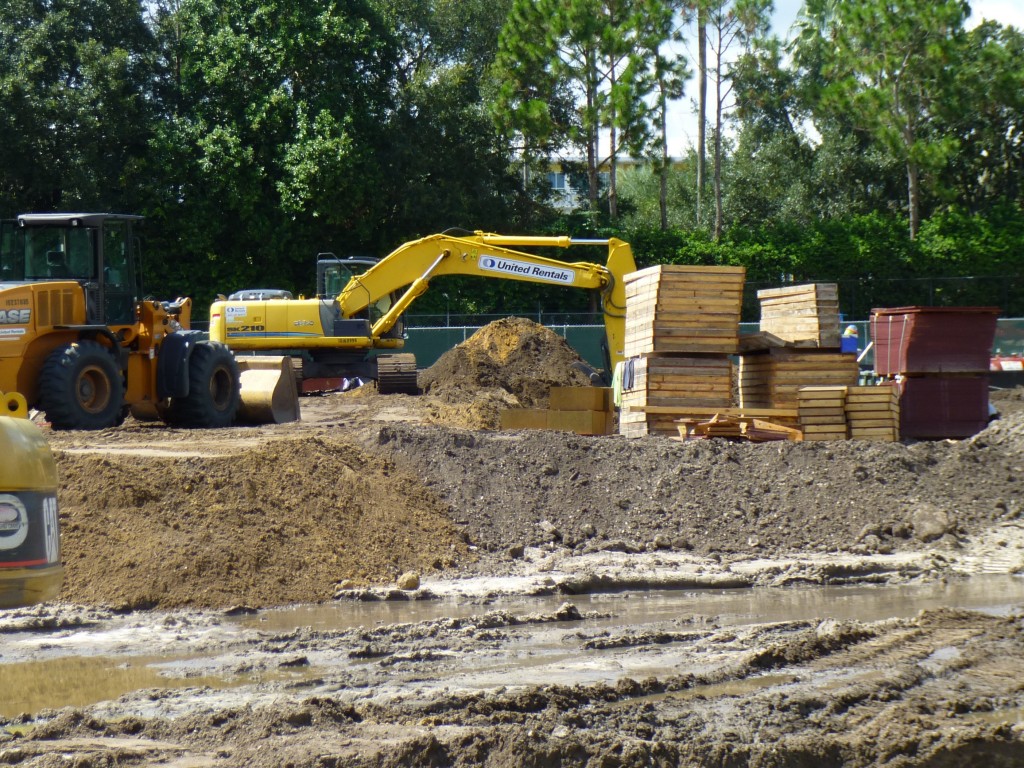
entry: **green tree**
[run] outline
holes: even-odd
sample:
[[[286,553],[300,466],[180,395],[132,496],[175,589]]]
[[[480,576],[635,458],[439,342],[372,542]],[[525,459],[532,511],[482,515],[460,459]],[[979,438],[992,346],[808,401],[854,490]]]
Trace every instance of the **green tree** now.
[[[611,216],[617,215],[617,158],[624,152],[636,154],[647,143],[651,128],[647,97],[655,88],[654,64],[671,16],[667,5],[658,0],[515,0],[501,36],[495,76],[501,85],[496,111],[499,120],[523,133],[526,143],[548,148],[582,148],[586,156],[590,209],[596,210],[600,185],[599,170],[606,162],[609,168],[609,203]],[[609,147],[605,155],[601,148],[602,132],[607,132]],[[574,113],[566,108],[569,102],[578,105]]]
[[[921,219],[921,175],[939,172],[957,149],[956,138],[933,130],[944,100],[949,96],[949,69],[958,65],[965,18],[970,14],[966,1],[958,0],[866,0],[856,3],[836,3],[824,27],[831,44],[824,71],[830,82],[823,93],[828,105],[851,116],[854,122],[905,164],[907,181],[907,205],[910,237],[915,238]]]
[[[153,143],[150,170],[158,181],[148,199],[155,250],[168,253],[185,250],[184,258],[162,261],[160,279],[170,286],[198,279],[204,296],[255,283],[312,289],[313,255],[326,247],[357,247],[373,242],[387,206],[380,193],[383,126],[392,107],[396,44],[377,7],[367,0],[327,6],[314,0],[183,0],[160,7],[156,20],[163,52],[160,91],[164,116]]]
[[[485,100],[491,84],[485,78],[497,51],[497,33],[504,21],[512,0],[386,0],[383,4],[388,11],[389,25],[397,30],[401,54],[395,78],[396,88],[395,108],[383,130],[390,148],[382,161],[386,175],[381,192],[388,197],[389,219],[383,224],[394,245],[399,241],[456,225],[474,229],[504,229],[514,223],[514,210],[521,206],[517,180],[510,172],[511,149],[494,130]]]
[[[1024,169],[1024,67],[1024,33],[1012,27],[1004,27],[993,22],[985,22],[967,33],[958,66],[952,69],[952,97],[946,101],[940,119],[940,130],[957,136],[959,150],[952,158],[941,179],[947,200],[954,200],[974,211],[987,210],[1008,200],[1021,202],[1024,198],[1024,187],[1020,182]]]
[[[726,111],[732,108],[733,71],[728,59],[737,46],[748,49],[756,38],[767,33],[768,21],[772,6],[771,0],[718,0],[709,6],[708,14],[711,37],[712,65],[709,71],[715,88],[715,114],[713,180],[715,199],[715,213],[714,236],[716,240],[721,237],[724,225],[724,215],[722,182],[724,122]]]
[[[54,0],[44,3],[27,0],[10,0],[0,5],[0,211],[51,210],[62,208],[133,209],[137,166],[145,151],[153,122],[150,93],[154,43],[137,0]]]

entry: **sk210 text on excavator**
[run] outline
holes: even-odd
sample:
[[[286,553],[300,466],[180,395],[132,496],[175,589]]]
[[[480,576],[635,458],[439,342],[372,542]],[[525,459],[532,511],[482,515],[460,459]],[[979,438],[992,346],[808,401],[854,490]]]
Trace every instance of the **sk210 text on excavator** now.
[[[230,350],[222,343],[210,341],[204,333],[190,330],[191,299],[168,301],[142,298],[139,245],[133,229],[142,217],[107,213],[24,214],[13,220],[0,222],[0,391],[23,394],[29,407],[42,410],[54,429],[100,429],[120,424],[129,411],[140,419],[158,419],[184,427],[224,427],[234,422],[240,405],[240,370]]]
[[[328,381],[333,389],[341,378],[375,379],[380,392],[416,392],[415,358],[410,354],[386,354],[404,346],[403,312],[428,289],[430,279],[444,275],[471,275],[593,290],[599,294],[606,328],[607,372],[622,360],[625,329],[625,289],[623,277],[637,268],[629,243],[616,239],[578,239],[565,236],[509,236],[479,232],[469,233],[441,233],[405,243],[382,259],[321,259],[318,263],[318,296],[312,299],[293,299],[282,291],[243,290],[211,305],[210,339],[225,343],[235,352],[291,354],[303,358],[303,391],[317,390],[317,381]],[[566,262],[514,249],[523,248],[568,248],[576,246],[601,246],[607,249],[607,263]]]

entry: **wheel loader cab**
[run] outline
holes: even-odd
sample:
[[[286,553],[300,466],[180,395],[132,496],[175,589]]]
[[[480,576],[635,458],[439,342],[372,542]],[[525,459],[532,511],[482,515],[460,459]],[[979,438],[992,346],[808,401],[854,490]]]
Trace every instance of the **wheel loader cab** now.
[[[25,214],[12,221],[3,221],[0,236],[0,269],[4,282],[21,282],[76,281],[83,287],[86,298],[87,322],[99,325],[131,325],[135,319],[135,305],[141,293],[141,282],[138,270],[138,245],[132,228],[139,216],[111,214]]]

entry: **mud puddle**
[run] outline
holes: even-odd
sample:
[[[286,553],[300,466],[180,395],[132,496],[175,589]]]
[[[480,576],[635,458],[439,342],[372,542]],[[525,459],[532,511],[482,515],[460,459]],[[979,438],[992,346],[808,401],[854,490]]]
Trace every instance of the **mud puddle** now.
[[[21,627],[16,611],[0,617],[0,691],[18,691],[0,701],[0,716],[13,717],[68,706],[99,705],[143,715],[189,712],[199,702],[212,709],[277,696],[331,695],[356,701],[362,698],[428,697],[440,691],[487,691],[509,686],[613,684],[625,677],[637,679],[685,674],[707,675],[736,662],[736,654],[720,643],[697,655],[694,648],[706,634],[728,628],[832,620],[865,622],[914,616],[925,610],[948,608],[977,610],[992,615],[1007,615],[1024,605],[1024,578],[1002,575],[921,584],[675,591],[574,596],[568,609],[563,598],[509,598],[468,603],[443,600],[302,605],[238,616],[200,612],[116,615],[56,605],[53,617],[36,608],[32,626]],[[927,663],[946,662],[941,651]]]
[[[725,589],[666,590],[565,596],[484,598],[470,603],[428,600],[306,605],[266,610],[236,620],[242,627],[278,631],[299,627],[328,630],[342,630],[385,623],[404,623],[471,616],[490,609],[521,613],[554,611],[568,599],[582,612],[608,613],[608,618],[592,620],[598,625],[626,623],[641,624],[692,616],[712,617],[719,626],[828,618],[865,621],[912,616],[923,610],[951,607],[1003,614],[1024,603],[1024,577],[1001,574],[921,583],[860,586],[817,586],[774,588],[762,587]]]

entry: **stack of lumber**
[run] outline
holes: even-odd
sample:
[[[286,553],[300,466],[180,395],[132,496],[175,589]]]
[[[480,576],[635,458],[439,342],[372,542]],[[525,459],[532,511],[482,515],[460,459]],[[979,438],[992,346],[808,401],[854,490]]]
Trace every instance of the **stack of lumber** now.
[[[900,395],[897,387],[893,385],[879,385],[875,386],[848,386],[845,401],[845,413],[850,439],[892,442],[900,440]]]
[[[626,314],[624,349],[628,369],[623,378],[622,411],[619,422],[620,433],[633,438],[653,433],[674,436],[678,431],[674,419],[699,408],[726,408],[732,405],[732,365],[729,356],[738,350],[740,315],[745,274],[744,267],[726,267],[659,265],[625,276]]]
[[[844,386],[857,384],[859,377],[859,368],[855,355],[820,349],[798,349],[786,347],[776,348],[740,354],[738,381],[739,403],[740,407],[781,408],[798,408],[798,392],[802,387],[821,386]]]
[[[848,386],[818,386],[816,387],[803,387],[798,390],[798,414],[799,424],[806,441],[843,440],[847,439],[847,423],[845,404]]]
[[[708,420],[690,418],[676,420],[680,439],[686,440],[695,439],[725,438],[735,440],[739,439],[760,442],[783,440],[799,441],[803,439],[802,431],[757,418],[741,416],[724,416],[717,414]]]
[[[706,355],[664,356],[644,355],[627,361],[623,388],[620,433],[632,437],[654,434],[676,435],[675,418],[696,408],[726,408],[732,406],[732,363],[727,355]]]
[[[624,277],[627,307],[624,356],[628,358],[644,354],[736,353],[738,347],[739,323],[745,275],[744,267],[660,265],[631,273]]]
[[[599,387],[552,387],[549,393],[549,409],[507,409],[500,413],[501,428],[505,430],[534,429],[545,429],[572,432],[583,435],[602,435],[615,433],[615,419],[611,388]]]
[[[760,330],[795,345],[837,349],[840,345],[840,320],[837,285],[824,283],[782,287],[757,291],[761,306]]]

